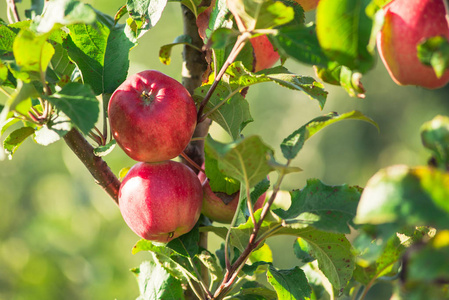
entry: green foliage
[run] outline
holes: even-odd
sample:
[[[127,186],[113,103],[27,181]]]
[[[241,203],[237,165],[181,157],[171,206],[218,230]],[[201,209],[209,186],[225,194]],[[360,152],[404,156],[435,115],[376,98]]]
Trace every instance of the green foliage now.
[[[332,232],[349,234],[350,230],[349,225],[351,225],[356,213],[358,203],[361,193],[361,189],[357,187],[348,187],[347,185],[339,186],[329,186],[316,179],[310,179],[302,190],[297,190],[290,192],[292,204],[287,211],[281,209],[273,210],[278,216],[288,221],[293,220],[297,220],[301,222],[307,223],[318,229]]]
[[[323,49],[324,53],[331,59],[354,70],[359,70],[363,73],[372,68],[374,63],[373,52],[368,51],[368,45],[371,34],[372,21],[366,14],[365,10],[369,2],[368,0],[345,0],[341,1],[323,0],[320,5],[317,11],[317,34],[320,45]]]
[[[358,287],[368,289],[381,279],[401,277],[403,288],[395,295],[409,299],[442,299],[448,295],[438,284],[449,280],[447,257],[449,253],[449,188],[449,122],[447,117],[440,116],[422,126],[421,135],[424,146],[432,152],[429,166],[391,166],[380,171],[362,188],[345,184],[329,186],[318,179],[309,179],[303,188],[296,186],[289,192],[291,203],[287,209],[273,209],[269,206],[277,199],[285,176],[300,169],[289,164],[300,155],[305,142],[316,133],[331,124],[344,120],[362,120],[379,127],[371,118],[358,111],[341,114],[330,113],[314,118],[286,137],[279,146],[287,163],[276,162],[273,148],[257,135],[244,136],[243,131],[254,119],[250,110],[261,103],[251,101],[248,89],[260,83],[275,82],[273,89],[285,88],[303,93],[323,110],[328,99],[325,86],[312,77],[295,74],[282,65],[254,72],[254,49],[247,39],[266,34],[282,57],[281,64],[290,58],[306,65],[313,65],[317,76],[324,82],[341,86],[350,96],[362,98],[366,95],[360,78],[374,67],[376,36],[383,22],[382,7],[387,0],[321,0],[314,23],[305,24],[304,9],[290,1],[252,0],[212,1],[207,8],[202,2],[182,0],[194,15],[204,45],[194,46],[192,37],[183,33],[171,43],[160,46],[159,59],[163,64],[170,65],[173,46],[180,45],[194,48],[205,57],[209,67],[203,75],[203,85],[195,89],[193,96],[198,106],[205,105],[199,120],[209,119],[222,127],[233,141],[224,143],[210,133],[205,139],[205,171],[213,191],[233,194],[240,191],[239,205],[230,227],[215,226],[204,218],[188,233],[164,245],[140,239],[133,248],[133,253],[150,252],[154,260],[134,269],[140,292],[139,299],[185,299],[184,291],[188,288],[201,298],[209,298],[217,292],[219,297],[233,299],[316,299],[333,298],[349,290],[352,297]],[[8,24],[0,22],[0,86],[7,99],[0,106],[0,127],[5,153],[11,158],[29,136],[40,145],[47,146],[60,140],[72,129],[77,130],[97,143],[93,151],[99,166],[104,162],[98,158],[110,154],[116,144],[108,131],[107,107],[109,97],[126,78],[130,67],[129,54],[146,31],[155,27],[165,10],[168,1],[130,0],[112,17],[76,0],[56,0],[47,2],[34,0],[25,14],[30,20]],[[448,41],[441,37],[434,37],[423,42],[417,49],[422,63],[433,67],[439,77],[448,69]],[[288,269],[279,269],[268,241],[275,236],[292,236],[296,239],[291,250],[303,265]],[[215,253],[204,248],[199,235],[214,233],[225,241]],[[254,204],[267,190],[269,195],[262,210],[254,211]],[[269,282],[265,285],[257,282],[257,277],[265,273]],[[271,184],[267,175],[277,172]],[[358,235],[354,240],[346,235],[354,232]],[[122,24],[118,21],[127,14],[128,18]],[[275,108],[277,98],[268,102]],[[20,190],[27,191],[28,186],[24,183]],[[104,126],[102,133],[97,127],[99,123]],[[88,199],[87,191],[80,199]],[[32,174],[35,180],[42,174]]]
[[[330,113],[326,115],[315,118],[306,124],[301,127],[286,138],[284,140],[281,145],[281,149],[285,158],[287,159],[291,159],[295,158],[304,145],[305,141],[311,137],[320,130],[329,125],[342,120],[351,119],[361,120],[369,122],[377,127],[377,124],[372,120],[358,111],[354,111],[340,115],[335,112]]]
[[[183,290],[181,286],[181,282],[176,279],[172,276],[161,266],[152,262],[148,262],[146,261],[141,264],[139,268],[131,270],[136,274],[139,286],[140,295],[137,299],[141,300],[174,299],[184,299]]]
[[[286,270],[276,270],[274,267],[270,266],[267,275],[268,282],[273,286],[276,291],[279,300],[290,299],[298,299],[296,300],[305,299],[311,296],[311,289],[307,282],[304,272],[298,267]]]

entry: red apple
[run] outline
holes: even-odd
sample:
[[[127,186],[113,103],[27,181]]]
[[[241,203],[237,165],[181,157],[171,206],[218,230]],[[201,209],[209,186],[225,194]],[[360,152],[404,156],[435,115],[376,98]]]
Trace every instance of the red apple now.
[[[441,78],[438,79],[433,69],[429,66],[423,65],[419,60],[417,54],[417,45],[426,39],[435,36],[442,36],[449,39],[449,29],[448,24],[445,18],[445,9],[443,0],[395,0],[384,6],[385,16],[385,21],[383,27],[378,36],[378,48],[381,58],[392,78],[398,85],[416,85],[431,89],[435,89],[444,86],[449,80],[449,71],[446,71]]]
[[[319,0],[294,0],[299,4],[300,4],[304,11],[310,11],[316,9],[316,8],[318,4]]]
[[[165,243],[177,237],[190,231],[194,226],[200,216],[203,196],[202,187],[197,175],[188,167],[181,163],[173,161],[166,161],[155,163],[148,163],[140,162],[132,167],[122,181],[119,192],[119,205],[121,213],[126,223],[136,234],[145,239]]]
[[[249,39],[252,45],[254,50],[254,56],[255,62],[254,71],[257,72],[264,69],[271,68],[278,61],[280,57],[277,51],[275,51],[273,46],[270,41],[266,35],[262,35]]]
[[[150,162],[164,161],[178,156],[185,148],[192,137],[196,124],[197,115],[195,103],[187,90],[176,80],[160,72],[153,70],[147,70],[131,76],[118,87],[111,97],[108,110],[108,114],[112,133],[118,144],[128,156],[137,161]]]
[[[230,224],[237,208],[239,200],[239,192],[234,193],[233,195],[229,195],[225,193],[214,193],[211,188],[208,180],[203,172],[201,172],[197,175],[201,183],[202,181],[203,192],[203,196],[202,213],[210,219],[217,222]],[[259,197],[254,206],[254,212],[258,209],[262,208],[266,197],[266,193],[265,193]]]

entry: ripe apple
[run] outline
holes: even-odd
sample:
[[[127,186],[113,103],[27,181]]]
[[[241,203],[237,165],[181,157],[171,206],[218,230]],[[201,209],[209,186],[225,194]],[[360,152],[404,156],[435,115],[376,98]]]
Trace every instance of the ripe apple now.
[[[310,11],[316,9],[316,8],[318,4],[319,0],[294,0],[299,4],[300,4],[304,11]]]
[[[230,224],[237,208],[239,200],[239,192],[229,195],[225,193],[214,193],[211,188],[209,182],[204,173],[200,172],[197,176],[202,184],[203,194],[203,201],[202,208],[201,212],[206,216],[212,220],[221,223],[223,223]],[[261,209],[263,205],[266,197],[266,193],[265,193],[259,197],[254,206],[254,211]]]
[[[417,56],[417,45],[426,39],[435,36],[442,36],[449,39],[449,27],[445,17],[445,9],[443,0],[395,0],[384,6],[385,20],[382,30],[378,33],[377,44],[381,58],[392,78],[398,85],[416,85],[431,89],[435,89],[444,86],[449,80],[449,71],[446,71],[441,78],[437,78],[436,74],[432,68],[421,63]]]
[[[126,223],[136,234],[145,239],[165,243],[177,237],[190,231],[200,217],[203,196],[202,187],[197,175],[188,167],[180,162],[171,161],[152,163],[139,162],[131,168],[122,181],[119,192],[119,205],[121,213]]]
[[[254,50],[254,56],[255,60],[254,73],[264,69],[270,68],[278,61],[280,57],[278,53],[274,48],[270,41],[266,35],[262,35],[249,39],[252,45]]]
[[[191,139],[196,125],[197,113],[195,103],[187,90],[176,80],[158,71],[152,70],[147,70],[131,76],[121,84],[111,96],[108,109],[108,114],[112,133],[117,143],[131,159],[146,162],[155,162],[167,160],[178,156],[185,148]]]

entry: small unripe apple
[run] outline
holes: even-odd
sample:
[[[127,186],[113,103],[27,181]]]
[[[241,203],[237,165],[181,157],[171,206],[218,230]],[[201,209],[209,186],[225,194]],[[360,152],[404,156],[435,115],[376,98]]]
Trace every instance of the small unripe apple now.
[[[249,39],[252,45],[254,50],[254,57],[255,61],[254,72],[257,72],[264,69],[271,68],[278,61],[280,57],[278,52],[274,48],[270,41],[266,35],[262,35]]]
[[[110,98],[108,113],[112,133],[117,143],[129,157],[135,160],[145,162],[153,162],[164,161],[176,157],[185,149],[191,138],[196,125],[197,115],[195,103],[187,90],[176,80],[158,71],[152,70],[147,70],[128,77],[116,90]]]
[[[211,188],[209,182],[204,173],[200,172],[197,176],[202,184],[203,196],[202,213],[210,219],[217,222],[229,224],[232,220],[238,205],[240,193],[238,192],[231,195],[224,193],[214,193]],[[263,205],[266,197],[266,193],[265,193],[259,197],[254,206],[254,211],[261,209]]]
[[[165,243],[177,237],[190,231],[198,221],[201,211],[203,195],[201,184],[196,174],[188,167],[181,163],[173,161],[165,161],[154,163],[139,162],[130,169],[122,181],[119,192],[119,205],[121,213],[126,223],[136,234],[145,239]]]
[[[418,44],[431,37],[438,36],[449,38],[449,27],[445,17],[445,8],[443,0],[394,0],[383,8],[385,13],[385,20],[382,30],[378,33],[377,44],[381,58],[393,80],[400,85],[416,85],[431,89],[435,89],[444,86],[449,80],[449,70],[444,73],[442,77],[438,78],[432,68],[420,62],[417,55],[417,48]]]
[[[316,9],[316,8],[318,4],[319,0],[294,0],[299,4],[300,4],[304,11],[310,11]]]

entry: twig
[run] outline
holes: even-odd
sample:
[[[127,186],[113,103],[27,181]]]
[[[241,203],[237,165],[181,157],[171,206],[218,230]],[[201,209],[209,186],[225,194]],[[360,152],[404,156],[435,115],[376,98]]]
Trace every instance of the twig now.
[[[252,35],[248,32],[243,32],[237,39],[237,40],[227,59],[220,70],[220,71],[214,79],[214,81],[208,91],[201,103],[198,110],[198,124],[205,120],[205,118],[203,115],[203,111],[205,107],[209,101],[219,82],[229,66],[234,62],[237,56],[244,47],[246,42]]]
[[[118,205],[118,194],[120,186],[120,182],[103,159],[94,155],[93,148],[77,129],[71,129],[64,137],[65,142],[83,163],[87,168],[94,178],[96,183],[102,187],[114,201]]]
[[[197,169],[199,171],[204,173],[205,175],[205,170],[189,157],[188,156],[185,152],[182,152],[181,155],[184,159]]]

